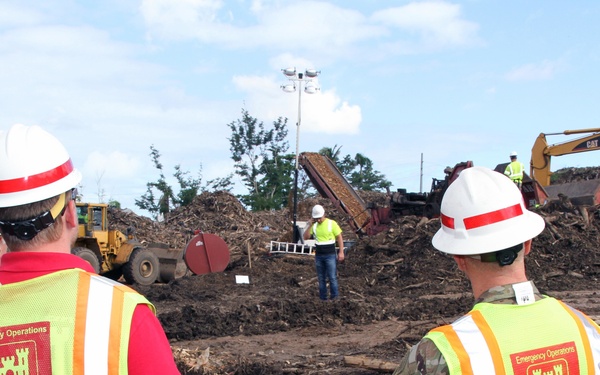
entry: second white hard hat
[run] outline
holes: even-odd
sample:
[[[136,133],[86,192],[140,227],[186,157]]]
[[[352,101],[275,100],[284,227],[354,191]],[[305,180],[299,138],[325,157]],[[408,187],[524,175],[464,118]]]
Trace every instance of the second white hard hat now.
[[[516,157],[517,156],[517,152],[516,151],[512,151],[510,154],[510,157]]]
[[[323,217],[325,213],[323,206],[319,205],[315,205],[312,210],[312,218],[317,219]]]
[[[442,225],[432,239],[433,246],[443,252],[456,255],[473,255],[493,252],[517,245],[535,237],[544,229],[545,223],[542,217],[526,209],[521,192],[512,181],[501,174],[490,169],[482,167],[471,167],[462,171],[459,176],[447,189],[442,200],[440,220]]]
[[[0,132],[0,207],[10,207],[39,201],[56,196],[73,188],[81,181],[81,173],[73,167],[69,154],[59,140],[38,126],[27,126],[20,124],[15,124],[7,131]]]

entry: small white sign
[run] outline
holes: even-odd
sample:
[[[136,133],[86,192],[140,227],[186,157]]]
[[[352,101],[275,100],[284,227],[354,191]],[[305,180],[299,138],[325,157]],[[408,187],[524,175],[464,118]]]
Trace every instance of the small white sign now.
[[[515,293],[516,301],[518,305],[526,305],[535,303],[535,298],[534,294],[533,287],[530,281],[526,281],[521,283],[513,284],[512,286]]]
[[[236,283],[239,284],[249,284],[249,276],[245,275],[237,275],[235,276],[236,280]]]

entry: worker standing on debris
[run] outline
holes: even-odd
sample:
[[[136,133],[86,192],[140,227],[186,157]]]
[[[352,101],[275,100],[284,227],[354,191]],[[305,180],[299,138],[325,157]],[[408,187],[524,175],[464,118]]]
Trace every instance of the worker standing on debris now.
[[[64,146],[53,136],[37,126],[14,125],[7,131],[0,131],[0,232],[11,251],[2,256],[0,269],[0,346],[3,358],[14,358],[14,366],[4,363],[4,371],[18,373],[63,374],[179,374],[167,339],[151,303],[133,289],[95,274],[89,263],[70,252],[78,233],[78,219],[74,200],[81,173],[74,167]]]
[[[597,373],[600,363],[600,328],[589,317],[560,301],[542,294],[526,276],[524,258],[531,250],[532,241],[544,228],[544,219],[525,208],[521,194],[517,188],[501,174],[483,167],[473,167],[462,171],[457,179],[446,191],[441,204],[441,227],[432,239],[433,246],[442,252],[452,255],[458,267],[470,280],[475,303],[471,311],[451,324],[432,329],[404,358],[394,374],[451,374],[593,374]]]
[[[312,220],[309,221],[309,230],[305,231],[304,238],[306,240],[313,236],[316,240],[315,262],[319,285],[319,295],[321,300],[328,300],[327,281],[329,279],[330,299],[333,300],[339,296],[337,274],[337,261],[344,262],[344,246],[341,228],[336,221],[325,217],[325,209],[320,205],[315,205],[312,210]],[[339,248],[336,256],[336,240]]]
[[[524,172],[525,167],[523,163],[517,160],[517,152],[513,151],[510,155],[510,159],[511,161],[506,167],[504,174],[510,178],[517,186],[521,191]]]

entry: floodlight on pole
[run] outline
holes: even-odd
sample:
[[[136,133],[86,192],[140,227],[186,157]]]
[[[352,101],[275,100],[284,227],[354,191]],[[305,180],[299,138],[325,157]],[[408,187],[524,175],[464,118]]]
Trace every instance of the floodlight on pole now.
[[[304,92],[308,94],[313,94],[319,91],[321,89],[312,81],[319,76],[320,72],[314,69],[306,69],[304,73],[298,72],[295,67],[293,68],[282,69],[283,74],[288,78],[289,82],[281,86],[282,90],[285,92],[290,93],[298,91],[298,116],[296,134],[296,146],[295,163],[294,180],[293,203],[293,242],[297,243],[302,240],[297,225],[297,208],[299,161],[299,140],[301,120],[301,106],[302,84],[305,82]]]

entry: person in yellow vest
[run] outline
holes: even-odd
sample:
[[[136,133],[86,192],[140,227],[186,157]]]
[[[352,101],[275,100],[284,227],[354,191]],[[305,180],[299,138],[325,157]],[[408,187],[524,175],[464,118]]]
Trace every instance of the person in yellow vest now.
[[[475,303],[471,311],[450,324],[432,329],[403,358],[394,375],[423,374],[446,375],[469,374],[561,374],[566,375],[597,374],[600,368],[600,329],[596,323],[583,313],[557,299],[542,294],[526,276],[524,258],[531,251],[532,241],[546,227],[543,218],[525,208],[520,190],[500,173],[484,167],[473,167],[464,170],[448,188],[441,203],[441,226],[432,239],[433,247],[452,256],[458,267],[470,281]]]
[[[510,178],[521,191],[524,172],[525,167],[523,163],[517,160],[517,152],[513,151],[510,155],[511,162],[507,165],[505,169],[504,174]]]
[[[319,286],[319,296],[321,300],[328,300],[327,281],[329,279],[329,298],[334,301],[339,295],[339,289],[337,275],[337,262],[343,262],[345,257],[342,230],[336,221],[325,217],[325,209],[320,205],[315,205],[312,210],[312,220],[309,221],[309,230],[305,231],[304,238],[306,240],[312,236],[316,239],[315,263]],[[336,253],[336,241],[338,245],[338,250]]]
[[[0,232],[10,251],[2,255],[0,267],[0,355],[2,362],[0,373],[23,374],[101,374],[106,375],[179,374],[168,340],[150,302],[131,288],[94,273],[91,264],[70,252],[78,235],[78,218],[74,201],[81,174],[74,166],[64,146],[53,136],[38,126],[13,125],[8,131],[0,131]]]

